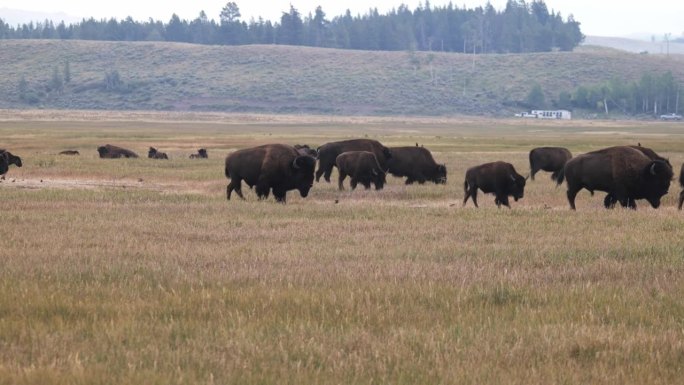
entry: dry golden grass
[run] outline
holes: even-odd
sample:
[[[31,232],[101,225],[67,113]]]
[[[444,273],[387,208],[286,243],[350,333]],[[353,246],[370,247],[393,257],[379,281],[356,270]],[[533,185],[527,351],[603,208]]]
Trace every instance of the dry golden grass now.
[[[11,168],[7,181],[0,183],[0,384],[302,383],[487,384],[613,383],[618,384],[669,384],[681,382],[684,352],[684,215],[674,208],[678,187],[673,185],[661,209],[655,211],[639,200],[639,211],[601,209],[603,196],[578,195],[578,212],[568,210],[563,188],[555,188],[545,173],[529,184],[524,198],[510,209],[496,209],[492,196],[480,194],[480,209],[462,205],[462,177],[469,166],[498,159],[511,161],[522,174],[527,173],[527,151],[538,145],[565,145],[576,154],[608,145],[640,142],[668,155],[675,166],[684,162],[682,125],[574,121],[567,123],[470,119],[418,119],[239,116],[213,115],[36,112],[22,113],[0,111],[0,144],[24,158],[24,168]],[[232,149],[269,142],[319,144],[344,137],[375,137],[390,145],[425,144],[449,169],[449,185],[406,186],[393,177],[384,191],[336,191],[335,184],[317,183],[307,200],[290,191],[287,205],[257,201],[253,192],[245,189],[246,201],[226,201],[222,159]],[[171,161],[98,159],[94,147],[106,142],[130,147],[143,156],[150,144],[171,155]],[[201,146],[209,148],[209,160],[189,160],[186,156]],[[81,158],[53,155],[64,148],[79,149]]]

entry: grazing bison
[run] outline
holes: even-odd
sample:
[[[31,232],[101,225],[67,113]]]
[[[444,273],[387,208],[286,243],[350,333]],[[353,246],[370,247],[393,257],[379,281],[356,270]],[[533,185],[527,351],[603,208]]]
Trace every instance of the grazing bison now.
[[[388,161],[388,172],[396,177],[406,177],[405,185],[412,184],[417,181],[420,185],[430,180],[436,184],[445,184],[447,180],[447,170],[445,164],[437,164],[428,150],[424,147],[410,146],[404,147],[389,147],[392,156]]]
[[[98,147],[97,149],[100,158],[138,158],[138,155],[132,151],[116,146],[111,145],[107,144],[108,145]]]
[[[244,199],[241,189],[241,183],[243,179],[250,188],[256,185],[256,192],[259,199],[267,199],[271,188],[276,201],[285,203],[287,191],[297,189],[302,197],[306,197],[313,183],[316,160],[311,156],[299,154],[294,147],[282,144],[271,144],[239,150],[228,155],[225,160],[225,176],[231,180],[227,187],[227,197],[229,201],[233,190],[237,193],[239,197]]]
[[[664,162],[672,169],[669,159],[662,157],[650,148],[644,147],[639,143],[635,146],[627,146],[639,151],[645,155],[652,160],[659,160]],[[618,201],[611,193],[608,193],[604,199],[604,207],[608,209],[612,209]],[[622,205],[624,207],[631,206],[629,207],[635,206],[634,200],[626,202],[628,206]]]
[[[680,192],[678,204],[678,209],[681,210],[684,202],[684,163],[683,163],[680,171],[679,180],[680,187],[682,187],[682,191]]]
[[[336,158],[336,166],[339,172],[338,185],[339,190],[343,190],[343,182],[347,175],[351,176],[350,185],[353,191],[356,187],[359,182],[368,190],[372,182],[375,186],[376,190],[381,190],[384,186],[386,173],[381,168],[375,156],[372,152],[364,151],[349,151],[341,154]]]
[[[156,148],[152,147],[150,147],[148,153],[148,158],[157,159],[168,159],[168,158],[167,154],[163,152],[159,152]]]
[[[79,151],[75,150],[66,150],[59,152],[59,155],[80,155]]]
[[[195,159],[204,158],[204,159],[208,158],[207,150],[203,148],[198,149],[198,154],[191,154],[189,158],[191,159]]]
[[[387,162],[391,157],[391,151],[376,140],[368,139],[354,139],[344,141],[332,142],[324,144],[317,149],[319,165],[316,174],[316,181],[318,181],[323,174],[326,181],[330,183],[330,177],[338,155],[348,151],[367,151],[371,152],[375,155],[382,170],[387,171]]]
[[[533,181],[536,173],[541,170],[549,172],[552,172],[551,179],[556,181],[560,172],[568,160],[572,158],[572,154],[568,149],[561,147],[539,147],[531,150],[529,154],[530,172],[530,177]]]
[[[557,181],[558,185],[562,184],[565,179],[568,187],[567,196],[571,209],[575,210],[575,197],[580,190],[585,188],[593,195],[594,191],[605,191],[624,206],[636,209],[636,199],[646,199],[655,209],[660,206],[661,197],[667,194],[673,174],[672,169],[669,164],[662,160],[653,160],[637,149],[629,146],[616,146],[580,155],[567,162]]]
[[[464,187],[465,196],[463,202],[464,207],[467,202],[468,198],[472,198],[475,207],[478,207],[477,200],[477,192],[478,188],[485,193],[495,193],[495,204],[500,208],[502,204],[510,208],[508,196],[513,196],[514,200],[517,201],[524,196],[524,189],[526,182],[526,178],[517,173],[512,164],[506,162],[499,161],[476,166],[468,169],[465,176]]]
[[[309,145],[303,144],[305,145],[295,144],[294,147],[300,154],[301,155],[308,155],[313,157],[317,159],[318,157],[318,153],[316,149],[312,149]]]
[[[0,175],[1,175],[0,179],[4,180],[7,173],[10,165],[15,165],[18,167],[22,167],[22,162],[20,157],[14,155],[10,152],[0,148]]]

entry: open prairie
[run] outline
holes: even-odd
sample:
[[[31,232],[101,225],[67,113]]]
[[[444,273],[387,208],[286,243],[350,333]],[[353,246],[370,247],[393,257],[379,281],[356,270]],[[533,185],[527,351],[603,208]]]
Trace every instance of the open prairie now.
[[[527,152],[540,145],[566,146],[574,155],[612,145],[642,143],[670,159],[677,175],[684,158],[684,124],[659,122],[494,120],[471,118],[386,118],[119,112],[0,111],[0,146],[23,158],[23,168],[11,167],[0,188],[0,384],[250,384],[357,383],[428,384],[572,384],[576,383],[665,384],[681,383],[684,365],[684,214],[675,209],[679,186],[675,181],[658,211],[638,200],[639,210],[603,210],[603,194],[579,193],[576,212],[569,211],[564,187],[556,188],[545,172],[528,182],[524,197],[509,209],[496,209],[493,196],[480,194],[480,209],[462,205],[464,172],[468,167],[495,160],[510,161],[522,175],[528,174]],[[273,142],[313,144],[356,137],[376,138],[388,146],[423,144],[448,168],[448,185],[406,185],[391,176],[384,191],[337,191],[335,183],[316,183],[306,200],[290,191],[287,205],[257,200],[254,192],[243,188],[247,199],[226,201],[223,158],[236,149]],[[98,159],[95,148],[107,143],[129,148],[141,155],[140,159]],[[146,159],[149,145],[169,154],[169,161]],[[208,148],[209,160],[188,159],[200,146]],[[68,148],[82,153],[73,157],[55,155]]]

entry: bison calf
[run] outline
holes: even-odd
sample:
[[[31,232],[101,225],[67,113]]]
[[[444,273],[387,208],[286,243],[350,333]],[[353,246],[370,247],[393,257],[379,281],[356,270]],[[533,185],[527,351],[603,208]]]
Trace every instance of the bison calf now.
[[[197,154],[192,154],[188,157],[191,159],[204,159],[208,158],[208,154],[206,149],[202,148],[200,148]]]
[[[242,180],[251,188],[256,185],[256,193],[259,199],[267,199],[271,188],[276,201],[285,203],[287,191],[297,189],[302,197],[306,197],[313,183],[316,160],[311,156],[299,154],[294,147],[282,144],[271,144],[239,150],[228,155],[225,160],[225,176],[231,180],[227,187],[227,199],[230,200],[232,191],[236,192],[240,198],[244,199],[241,189]]]
[[[508,197],[511,196],[517,201],[524,196],[524,189],[526,182],[526,178],[517,173],[512,164],[500,161],[475,166],[468,169],[465,176],[464,187],[465,196],[463,202],[464,207],[470,197],[477,208],[477,190],[479,189],[486,193],[491,193],[495,194],[495,202],[499,209],[502,204],[510,208]]]
[[[380,190],[384,187],[385,179],[385,173],[381,168],[375,156],[372,152],[364,151],[350,151],[340,154],[336,159],[336,166],[339,172],[338,188],[343,191],[343,182],[347,175],[351,176],[350,187],[354,190],[359,182],[368,190],[372,182],[375,186],[376,190]]]
[[[332,142],[324,144],[317,149],[319,165],[316,174],[316,181],[318,181],[323,174],[325,180],[329,183],[333,167],[336,167],[336,160],[338,155],[348,151],[367,151],[374,154],[383,171],[387,171],[387,162],[391,157],[391,151],[376,140],[368,139],[354,139],[344,141]]]

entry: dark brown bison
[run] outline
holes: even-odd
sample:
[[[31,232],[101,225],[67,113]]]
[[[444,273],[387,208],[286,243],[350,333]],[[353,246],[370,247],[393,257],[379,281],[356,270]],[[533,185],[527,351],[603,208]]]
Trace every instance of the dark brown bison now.
[[[97,149],[100,158],[138,158],[138,155],[132,151],[117,146],[106,144],[108,145],[98,147]]]
[[[191,154],[189,158],[192,159],[200,159],[200,158],[204,159],[208,158],[208,154],[206,149],[204,148],[199,148],[197,154]]]
[[[385,173],[380,166],[375,156],[372,152],[364,151],[349,151],[341,154],[336,158],[336,166],[339,172],[338,185],[339,190],[343,190],[343,183],[346,176],[350,176],[350,186],[353,191],[356,187],[359,182],[368,190],[372,182],[377,190],[381,190],[384,186],[385,180]]]
[[[409,146],[404,147],[389,147],[392,156],[388,161],[388,172],[396,177],[406,177],[406,185],[411,184],[417,181],[420,185],[430,180],[436,184],[445,184],[447,180],[447,170],[445,164],[437,164],[429,151],[425,147]]]
[[[75,150],[66,150],[59,152],[59,155],[80,155],[79,151]]]
[[[664,162],[672,169],[669,159],[662,157],[650,148],[644,147],[639,144],[635,146],[628,146],[639,151],[645,155],[652,160],[659,160]],[[618,201],[611,193],[608,193],[604,199],[604,207],[608,209],[613,209]],[[627,206],[623,205],[621,206],[625,207],[630,206],[630,207],[635,206],[635,202],[631,201],[627,201]]]
[[[682,186],[682,191],[680,192],[678,204],[678,209],[681,210],[684,202],[684,162],[681,167],[679,178],[679,183],[681,188]]]
[[[297,189],[302,197],[306,197],[313,183],[316,160],[311,156],[299,154],[292,146],[281,144],[271,144],[235,151],[227,156],[225,162],[225,176],[231,180],[227,187],[227,197],[229,201],[233,190],[244,199],[241,189],[242,180],[251,188],[256,185],[256,193],[259,199],[267,199],[271,188],[276,201],[285,203],[287,191]]]
[[[156,148],[152,147],[150,147],[148,153],[148,158],[157,159],[168,159],[168,158],[167,154],[163,152],[159,152]]]
[[[575,210],[575,197],[582,188],[586,189],[593,195],[594,191],[605,191],[624,206],[636,209],[636,199],[646,199],[655,208],[659,207],[662,196],[667,194],[673,174],[672,169],[667,163],[661,160],[653,160],[637,149],[629,146],[616,146],[580,155],[567,162],[557,181],[558,185],[562,184],[565,179],[568,187],[567,196],[571,209]]]
[[[556,181],[560,172],[568,160],[572,158],[572,154],[568,149],[561,147],[539,147],[531,150],[529,154],[530,172],[530,177],[533,181],[536,173],[541,170],[549,172],[552,172],[551,179]]]
[[[336,167],[336,160],[338,155],[348,151],[367,151],[371,152],[375,155],[382,170],[387,171],[387,162],[391,157],[391,151],[376,140],[368,139],[355,139],[328,143],[317,148],[319,165],[315,175],[318,182],[322,174],[324,178],[329,183],[333,167]]]
[[[10,152],[0,148],[0,179],[4,180],[7,173],[10,165],[14,165],[18,167],[22,167],[22,161],[20,157],[14,155]]]
[[[318,157],[318,153],[316,149],[312,149],[309,145],[303,144],[305,145],[295,144],[294,147],[300,154],[301,155],[308,155],[313,157],[317,159]]]
[[[485,193],[495,193],[495,204],[500,208],[502,204],[510,208],[508,197],[511,196],[517,201],[524,196],[524,189],[526,182],[526,178],[517,173],[512,164],[506,162],[499,161],[488,163],[470,168],[466,171],[464,186],[465,196],[463,202],[464,207],[467,202],[468,198],[472,198],[474,205],[478,208],[477,199],[477,192],[478,188]]]

